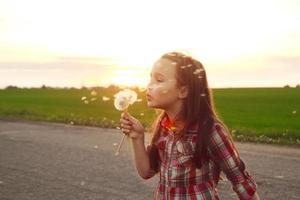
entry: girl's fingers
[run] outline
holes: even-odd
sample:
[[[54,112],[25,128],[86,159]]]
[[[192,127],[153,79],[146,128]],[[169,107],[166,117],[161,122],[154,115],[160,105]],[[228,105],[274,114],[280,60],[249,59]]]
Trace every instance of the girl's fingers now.
[[[120,119],[121,124],[130,125],[132,125],[132,121],[131,123],[130,121],[121,119],[121,121]]]

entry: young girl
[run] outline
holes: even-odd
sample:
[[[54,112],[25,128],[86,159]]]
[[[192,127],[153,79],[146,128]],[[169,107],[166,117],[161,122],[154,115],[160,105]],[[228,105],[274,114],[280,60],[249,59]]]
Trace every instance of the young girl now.
[[[247,200],[251,199],[255,200],[259,198],[256,192],[256,183],[246,170],[243,162],[240,158],[230,136],[228,129],[220,119],[217,114],[214,106],[211,89],[209,89],[205,70],[200,62],[186,55],[176,52],[164,54],[154,65],[151,74],[151,80],[147,87],[147,97],[148,107],[160,109],[162,111],[153,126],[151,133],[151,143],[145,147],[144,140],[144,129],[139,121],[128,113],[122,113],[120,121],[121,122],[122,132],[130,137],[132,141],[135,162],[138,173],[143,179],[148,179],[157,174],[160,178],[153,198],[166,200],[176,199],[201,199],[205,200],[218,199],[218,193],[216,187],[220,178],[221,170],[231,182],[234,190],[240,199]]]

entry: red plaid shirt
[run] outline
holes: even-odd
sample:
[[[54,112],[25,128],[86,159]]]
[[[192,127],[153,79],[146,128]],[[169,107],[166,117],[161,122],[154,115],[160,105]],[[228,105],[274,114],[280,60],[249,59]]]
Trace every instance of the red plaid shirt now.
[[[160,136],[156,144],[159,151],[160,165],[160,169],[159,173],[160,179],[154,195],[154,199],[159,200],[199,200],[204,200],[219,199],[216,187],[220,178],[221,170],[225,173],[226,177],[231,181],[233,188],[241,200],[248,200],[254,195],[257,186],[254,180],[245,169],[243,161],[239,157],[235,148],[228,136],[228,134],[220,123],[215,123],[211,137],[208,144],[209,159],[205,160],[202,165],[201,169],[197,169],[192,159],[196,145],[198,125],[191,127],[182,139],[175,141],[173,133],[165,126],[169,124],[167,115],[165,115],[160,122],[161,129]]]

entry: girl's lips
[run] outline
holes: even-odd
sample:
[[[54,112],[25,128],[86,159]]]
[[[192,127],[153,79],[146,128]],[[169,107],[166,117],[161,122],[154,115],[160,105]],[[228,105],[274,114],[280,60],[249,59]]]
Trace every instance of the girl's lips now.
[[[146,99],[152,99],[152,96],[150,95],[145,96],[148,98]]]

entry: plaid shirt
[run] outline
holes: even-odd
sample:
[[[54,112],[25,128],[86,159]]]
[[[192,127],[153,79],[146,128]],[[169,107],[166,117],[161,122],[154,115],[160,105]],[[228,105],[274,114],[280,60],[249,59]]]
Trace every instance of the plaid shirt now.
[[[160,165],[160,169],[159,173],[160,179],[155,191],[154,196],[154,200],[204,200],[219,199],[216,187],[220,178],[221,170],[225,173],[226,177],[231,181],[233,188],[241,200],[248,200],[254,195],[257,186],[254,180],[245,169],[244,163],[239,157],[235,148],[228,136],[228,134],[220,123],[215,122],[211,138],[208,144],[208,150],[209,158],[203,162],[201,169],[197,169],[192,159],[196,145],[198,125],[191,127],[182,139],[175,141],[174,136],[172,131],[165,126],[168,124],[168,117],[165,115],[160,122],[161,129],[160,136],[156,144],[159,151]]]

